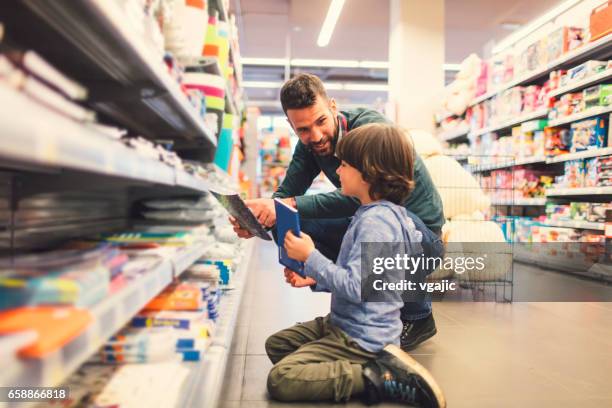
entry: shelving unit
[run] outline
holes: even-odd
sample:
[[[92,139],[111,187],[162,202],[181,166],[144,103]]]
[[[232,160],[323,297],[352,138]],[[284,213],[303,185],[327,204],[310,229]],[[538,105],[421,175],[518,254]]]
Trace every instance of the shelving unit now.
[[[546,198],[517,198],[510,200],[491,200],[491,205],[502,206],[546,206]]]
[[[202,362],[192,364],[190,380],[184,385],[181,401],[178,401],[176,407],[189,407],[193,406],[208,407],[216,407],[219,400],[223,377],[228,360],[239,311],[248,278],[248,272],[254,249],[257,244],[252,238],[245,245],[243,249],[242,261],[233,278],[232,283],[235,288],[226,292],[222,298],[219,309],[220,317],[217,322],[215,334]]]
[[[552,127],[564,125],[569,124],[573,122],[608,113],[612,112],[612,106],[605,107],[600,107],[592,108],[582,112],[552,120],[548,121],[548,125]]]
[[[543,67],[533,71],[528,72],[513,80],[501,86],[474,99],[469,105],[472,106],[484,101],[506,90],[519,85],[526,85],[545,77],[551,70],[565,68],[577,65],[590,59],[605,58],[612,55],[612,36],[608,35],[596,41],[589,43],[567,53]]]
[[[157,267],[139,278],[129,282],[126,286],[106,297],[91,309],[92,322],[86,330],[65,346],[42,360],[30,360],[15,359],[11,364],[7,364],[0,373],[0,386],[44,387],[58,386],[73,372],[99,350],[106,340],[120,329],[155,296],[165,288],[175,278],[204,254],[205,246],[197,244],[179,251],[171,258],[162,260]]]
[[[612,187],[584,187],[580,188],[551,188],[545,191],[547,197],[559,196],[577,196],[592,195],[601,196],[612,195]]]
[[[6,110],[0,111],[0,121],[3,125],[2,143],[0,145],[0,157],[8,163],[19,165],[23,163],[59,169],[69,169],[83,171],[136,181],[170,186],[183,187],[201,192],[209,190],[205,180],[151,158],[141,156],[134,150],[86,125],[75,121],[48,109],[22,93],[0,85],[0,104],[11,107],[17,111],[28,113],[38,119],[25,121]]]
[[[42,53],[43,57],[88,88],[91,106],[124,126],[151,139],[173,139],[178,146],[206,146],[213,149],[216,145],[216,136],[207,126],[167,71],[161,55],[151,48],[141,34],[125,21],[127,14],[119,0],[75,0],[68,2],[49,2],[29,1],[1,11],[0,16],[5,17],[6,30]],[[32,14],[39,18],[42,23],[32,24]],[[35,42],[37,38],[47,38],[44,43]]]
[[[582,80],[571,83],[563,87],[561,87],[549,93],[549,97],[556,97],[568,93],[580,90],[599,83],[612,78],[612,69],[607,69],[595,75],[592,75]]]
[[[469,133],[469,137],[471,138],[480,136],[484,134],[495,132],[509,128],[531,120],[547,117],[548,113],[548,109],[546,108],[533,112],[527,113],[515,118],[513,118],[495,125],[472,131]]]
[[[476,166],[472,166],[471,172],[482,172],[494,170],[499,169],[508,168],[526,165],[528,164],[545,163],[546,159],[543,157],[532,157],[530,158],[525,158],[517,160],[510,160],[502,162],[497,163],[485,164]]]
[[[608,155],[612,155],[612,147],[608,147],[606,148],[594,149],[585,151],[565,154],[557,156],[547,159],[546,163],[555,163],[572,160],[599,157]]]

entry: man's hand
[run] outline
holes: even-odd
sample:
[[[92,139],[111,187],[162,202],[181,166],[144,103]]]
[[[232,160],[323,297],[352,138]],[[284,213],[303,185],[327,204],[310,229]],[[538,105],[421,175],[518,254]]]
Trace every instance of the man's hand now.
[[[298,261],[305,262],[310,254],[315,250],[315,246],[313,241],[310,236],[303,232],[301,232],[299,237],[295,236],[292,231],[288,231],[285,237],[284,246],[286,250],[289,257]]]
[[[251,234],[248,230],[242,228],[235,218],[231,216],[230,215],[229,220],[233,227],[234,232],[236,233],[239,238],[241,238],[248,239],[253,237],[255,235]]]
[[[295,272],[285,267],[284,272],[287,284],[288,282],[292,287],[299,288],[315,285],[316,281],[312,278],[308,277],[304,278]]]
[[[248,207],[260,223],[266,227],[271,227],[275,225],[276,221],[276,217],[274,203],[274,199],[261,198],[256,199],[251,199],[245,201],[246,206]]]

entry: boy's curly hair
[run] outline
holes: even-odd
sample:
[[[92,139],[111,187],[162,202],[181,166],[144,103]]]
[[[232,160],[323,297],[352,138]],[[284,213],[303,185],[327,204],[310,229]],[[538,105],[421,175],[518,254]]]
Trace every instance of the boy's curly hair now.
[[[381,123],[372,123],[353,129],[341,138],[336,148],[336,153],[339,158],[358,170],[366,182],[370,184],[369,195],[376,200],[385,199],[399,205],[403,204],[414,187],[413,179],[415,156],[412,144],[408,137],[402,130],[395,126]]]

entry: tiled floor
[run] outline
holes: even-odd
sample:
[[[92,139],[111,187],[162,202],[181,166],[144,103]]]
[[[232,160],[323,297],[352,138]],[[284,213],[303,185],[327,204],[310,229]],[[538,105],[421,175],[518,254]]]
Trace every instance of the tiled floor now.
[[[434,312],[439,334],[413,351],[414,357],[428,368],[441,384],[451,408],[564,407],[612,407],[612,303],[434,303]],[[334,404],[280,404],[268,400],[265,383],[271,364],[265,354],[264,343],[267,336],[296,322],[308,320],[329,312],[329,295],[289,287],[284,281],[281,267],[276,264],[276,250],[273,245],[260,243],[255,253],[236,331],[220,406],[225,408],[304,407],[322,407]],[[537,273],[539,286],[546,279],[553,284],[559,278],[564,286],[568,284],[568,276],[516,266],[515,279],[528,282],[529,274]],[[594,287],[591,282],[572,278],[577,291]],[[600,292],[609,294],[612,288],[596,285]],[[357,401],[346,405],[350,407],[364,406]]]

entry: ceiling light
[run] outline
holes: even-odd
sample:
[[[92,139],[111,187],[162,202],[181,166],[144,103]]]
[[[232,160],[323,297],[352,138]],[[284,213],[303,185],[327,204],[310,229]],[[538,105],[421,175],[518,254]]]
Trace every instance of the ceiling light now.
[[[287,64],[289,60],[285,58],[257,58],[241,57],[241,61],[243,65],[251,65],[274,66],[283,66]]]
[[[316,44],[320,47],[324,47],[328,45],[330,41],[332,35],[336,24],[344,4],[346,0],[332,0],[327,14],[322,27]]]
[[[282,87],[283,83],[282,82],[268,81],[243,81],[243,87],[248,88],[278,88]]]
[[[327,60],[323,59],[291,59],[291,66],[314,67],[327,67],[350,68],[358,68],[360,63],[356,60],[335,60],[331,59]]]
[[[373,84],[365,83],[346,83],[344,86],[344,90],[355,91],[369,91],[388,92],[388,85],[384,84],[372,83]]]

